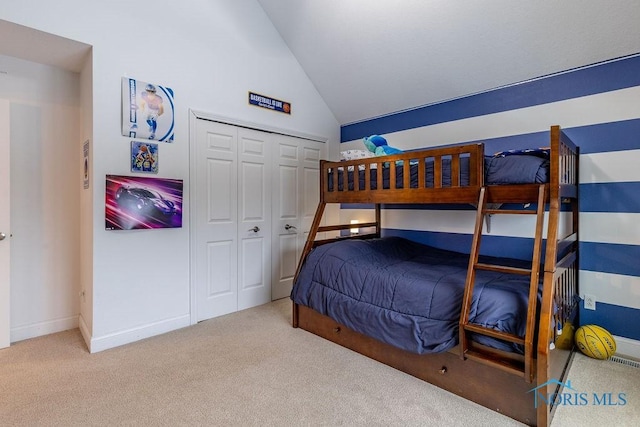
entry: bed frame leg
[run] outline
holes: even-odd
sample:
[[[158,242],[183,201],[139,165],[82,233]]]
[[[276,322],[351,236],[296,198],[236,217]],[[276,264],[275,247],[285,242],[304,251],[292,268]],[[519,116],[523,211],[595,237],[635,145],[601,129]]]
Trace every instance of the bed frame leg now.
[[[299,309],[298,305],[294,302],[292,302],[292,325],[294,328],[298,328],[299,324]]]

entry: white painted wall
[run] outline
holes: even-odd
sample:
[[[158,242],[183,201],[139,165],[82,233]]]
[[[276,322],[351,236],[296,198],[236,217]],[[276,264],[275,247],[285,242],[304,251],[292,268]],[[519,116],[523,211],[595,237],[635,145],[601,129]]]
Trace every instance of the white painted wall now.
[[[79,154],[76,143],[79,136],[79,74],[48,66],[0,55],[0,98],[10,100],[11,143],[11,299],[11,342],[78,327],[79,253]]]
[[[83,320],[91,351],[97,351],[157,334],[189,324],[189,181],[188,112],[190,108],[232,118],[326,138],[331,146],[337,146],[339,139],[339,125],[255,0],[233,0],[176,2],[171,0],[90,2],[77,0],[15,2],[0,0],[0,18],[9,21],[92,45],[92,148],[93,170],[92,182],[93,234],[91,267],[83,266],[83,277],[91,274],[91,283],[83,283],[92,308],[82,312],[91,318]],[[104,200],[105,174],[129,174],[129,139],[120,135],[120,80],[123,75],[173,88],[176,96],[176,142],[160,146],[161,177],[184,179],[185,209],[182,229],[120,232],[104,231]],[[292,102],[292,114],[288,116],[247,105],[247,94],[249,90]],[[144,273],[137,267],[145,265]]]

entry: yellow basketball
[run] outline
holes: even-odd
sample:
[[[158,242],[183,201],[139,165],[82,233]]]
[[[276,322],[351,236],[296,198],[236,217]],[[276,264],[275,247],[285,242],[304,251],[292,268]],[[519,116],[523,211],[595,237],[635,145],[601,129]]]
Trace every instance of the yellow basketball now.
[[[597,359],[606,359],[612,356],[616,351],[616,344],[612,335],[602,327],[593,324],[591,325],[585,325],[577,329],[575,335],[575,342],[581,352],[590,357]]]

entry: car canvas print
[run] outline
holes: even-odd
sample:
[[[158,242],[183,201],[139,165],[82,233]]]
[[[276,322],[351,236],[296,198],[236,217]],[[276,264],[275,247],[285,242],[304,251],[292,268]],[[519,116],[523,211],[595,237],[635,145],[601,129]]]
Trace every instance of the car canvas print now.
[[[182,228],[183,180],[156,178],[113,175],[106,175],[105,211],[105,229],[112,230],[152,229],[163,228]]]

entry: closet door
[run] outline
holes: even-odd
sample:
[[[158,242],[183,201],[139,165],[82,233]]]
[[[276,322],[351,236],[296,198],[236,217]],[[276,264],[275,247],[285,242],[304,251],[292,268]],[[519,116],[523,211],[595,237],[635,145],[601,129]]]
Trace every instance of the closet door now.
[[[273,201],[273,236],[272,240],[273,254],[272,299],[277,299],[289,296],[298,262],[308,234],[319,199],[319,161],[325,151],[325,144],[304,139],[274,134]]]
[[[196,191],[193,203],[195,211],[195,234],[194,272],[196,284],[196,308],[198,321],[207,319],[269,302],[271,298],[271,159],[270,134],[262,132],[206,120],[196,120]]]
[[[238,161],[239,165],[238,190],[239,215],[238,222],[239,226],[238,239],[239,243],[238,252],[239,265],[238,280],[238,309],[240,310],[269,302],[271,298],[271,216],[272,202],[271,179],[271,146],[269,133],[243,128],[238,128],[238,140],[239,146]]]
[[[196,194],[193,203],[196,218],[195,229],[195,267],[194,271],[197,293],[196,302],[197,320],[199,321],[236,311],[238,306],[238,294],[237,290],[238,276],[238,163],[237,159],[238,135],[236,127],[206,120],[196,120]]]

